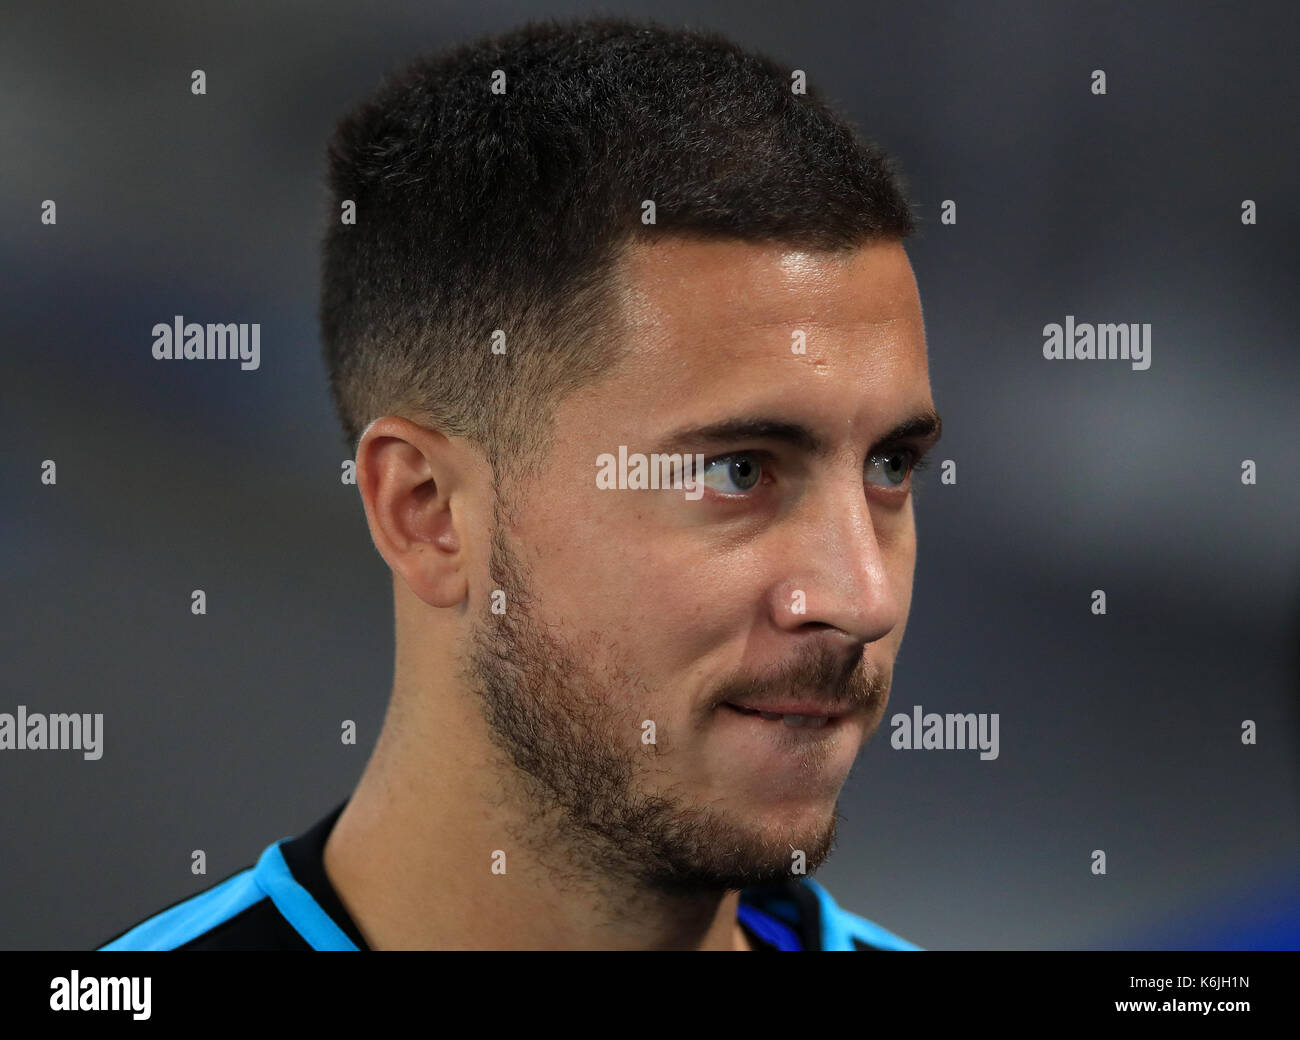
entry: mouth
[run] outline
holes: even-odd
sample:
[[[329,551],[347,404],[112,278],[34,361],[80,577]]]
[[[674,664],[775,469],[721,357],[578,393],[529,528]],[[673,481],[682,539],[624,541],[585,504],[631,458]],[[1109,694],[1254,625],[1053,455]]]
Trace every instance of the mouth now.
[[[722,706],[738,714],[754,716],[766,721],[783,724],[791,728],[821,729],[832,725],[849,713],[844,710],[829,710],[821,707],[800,705],[778,706],[781,710],[765,710],[747,707],[727,702]]]

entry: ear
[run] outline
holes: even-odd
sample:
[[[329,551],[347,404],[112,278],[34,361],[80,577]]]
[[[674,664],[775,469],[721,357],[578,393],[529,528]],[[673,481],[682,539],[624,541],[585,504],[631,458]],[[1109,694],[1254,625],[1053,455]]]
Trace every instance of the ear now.
[[[356,474],[372,539],[381,556],[419,599],[433,607],[452,607],[465,601],[468,594],[470,573],[466,535],[473,530],[475,469],[467,441],[451,438],[394,415],[374,420],[362,436],[357,449]]]

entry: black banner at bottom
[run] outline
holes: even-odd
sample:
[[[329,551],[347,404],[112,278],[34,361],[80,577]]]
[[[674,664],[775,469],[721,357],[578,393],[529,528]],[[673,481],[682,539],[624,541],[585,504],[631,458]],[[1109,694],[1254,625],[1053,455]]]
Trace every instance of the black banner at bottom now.
[[[389,1016],[422,1016],[428,1027],[497,1028],[515,1018],[535,1029],[541,1014],[554,1026],[676,1028],[718,1015],[732,1022],[756,1017],[770,1026],[782,1012],[806,1024],[813,1015],[838,1028],[1001,1024],[1208,1021],[1224,1026],[1294,1021],[1294,955],[1260,952],[926,952],[911,956],[786,958],[784,970],[750,958],[716,958],[701,964],[678,957],[539,954],[428,952],[361,957],[272,953],[202,954],[180,957],[157,953],[28,952],[0,954],[0,991],[6,1026],[102,1028],[108,1022],[133,1028],[288,1026],[382,1029]]]

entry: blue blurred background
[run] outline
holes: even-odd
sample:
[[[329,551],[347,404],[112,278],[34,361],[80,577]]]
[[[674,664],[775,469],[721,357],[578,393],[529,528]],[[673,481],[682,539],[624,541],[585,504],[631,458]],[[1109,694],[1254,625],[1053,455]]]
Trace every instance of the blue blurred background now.
[[[607,4],[326,2],[266,4],[6,4],[0,41],[1,512],[3,710],[105,712],[105,755],[0,753],[0,946],[83,949],[251,862],[267,843],[305,828],[351,790],[379,727],[392,673],[391,589],[355,492],[337,477],[346,452],[328,398],[315,321],[325,148],[334,120],[409,57],[538,17],[620,12],[716,29],[802,70],[900,162],[926,226],[908,245],[925,312],[934,394],[947,431],[937,456],[958,461],[955,487],[928,471],[918,497],[920,552],[910,625],[895,675],[892,710],[999,712],[1001,754],[893,751],[883,727],[844,789],[840,847],[818,876],[844,905],[929,948],[1235,948],[1300,946],[1300,552],[1297,141],[1296,19],[1289,5],[1010,3]],[[194,321],[261,322],[261,368],[154,362],[150,328],[178,313]],[[1082,321],[1152,323],[1152,367],[1042,359],[1043,324]],[[207,589],[210,611],[200,624],[188,611],[190,589]],[[339,744],[342,718],[358,720],[359,745]],[[188,873],[194,848],[208,850],[207,877]],[[1241,460],[1257,461],[1258,485],[1241,485]],[[43,459],[58,462],[57,486],[39,482]],[[1095,588],[1108,591],[1107,616],[1089,612]],[[1241,225],[1242,200],[1256,200],[1258,225]],[[1108,94],[1090,93],[1092,69],[1106,70]],[[189,92],[194,68],[207,72],[207,96]],[[1092,849],[1106,850],[1107,875],[1090,873]],[[1241,744],[1242,720],[1258,723],[1258,744]],[[57,225],[41,225],[43,199],[57,202]],[[945,199],[957,201],[958,223],[939,223]]]

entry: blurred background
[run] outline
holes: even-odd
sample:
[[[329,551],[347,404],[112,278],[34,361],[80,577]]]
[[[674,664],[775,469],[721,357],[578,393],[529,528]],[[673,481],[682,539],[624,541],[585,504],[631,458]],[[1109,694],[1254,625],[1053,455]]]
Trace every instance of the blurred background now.
[[[1,712],[104,712],[105,754],[0,752],[0,947],[90,949],[145,916],[251,863],[269,842],[304,830],[352,790],[379,727],[393,671],[390,575],[370,542],[357,490],[338,481],[345,449],[328,397],[315,320],[325,145],[335,120],[407,58],[538,17],[617,12],[719,30],[807,75],[901,164],[924,227],[907,245],[924,304],[934,396],[946,429],[937,457],[958,462],[956,486],[927,471],[917,499],[920,552],[909,629],[896,670],[890,710],[1000,713],[1000,754],[893,751],[883,726],[845,787],[839,848],[818,876],[845,906],[928,948],[1239,948],[1300,946],[1300,411],[1296,19],[1289,4],[934,3],[490,3],[5,4],[0,44],[0,424]],[[197,321],[261,322],[261,367],[156,363],[150,328],[178,313]],[[1070,314],[1080,322],[1152,323],[1152,363],[1044,361],[1041,328]],[[206,589],[210,611],[200,625],[188,610],[190,589]],[[207,850],[207,876],[191,876],[189,851]],[[339,744],[343,718],[357,720],[359,744]],[[191,70],[206,70],[207,96],[190,94]],[[58,485],[41,485],[42,460],[57,461]],[[1090,613],[1092,589],[1107,591],[1108,614]],[[1091,70],[1106,71],[1107,95],[1091,94]],[[1257,462],[1258,484],[1241,484],[1242,460]],[[1107,852],[1106,876],[1090,873],[1092,850]],[[1258,225],[1242,226],[1244,199],[1258,204]],[[44,199],[57,201],[57,225],[40,222]],[[957,224],[940,224],[941,203],[957,202]],[[1245,719],[1258,724],[1258,743],[1242,745]]]

